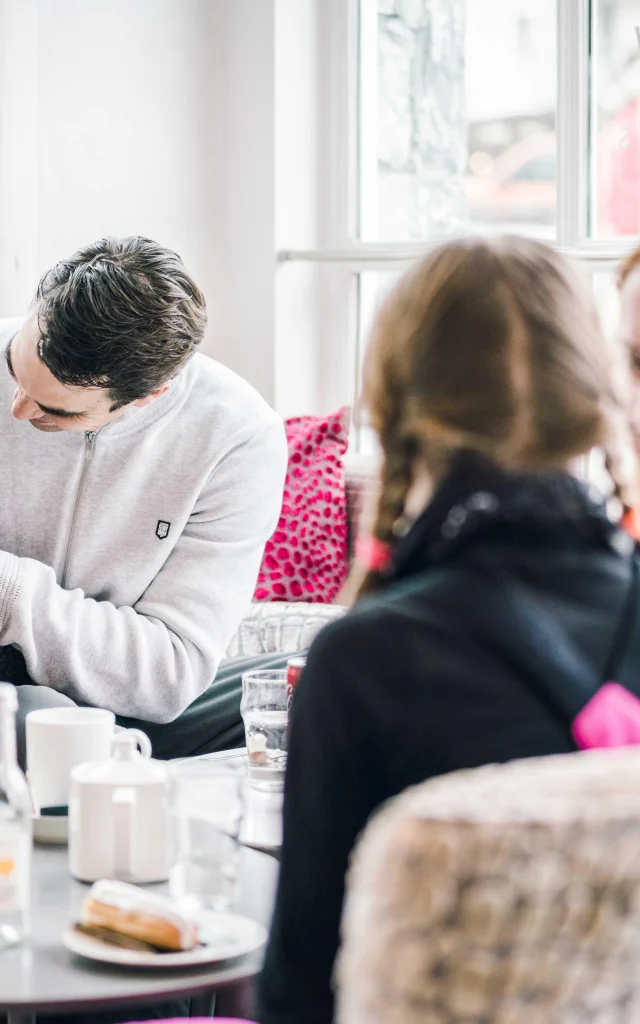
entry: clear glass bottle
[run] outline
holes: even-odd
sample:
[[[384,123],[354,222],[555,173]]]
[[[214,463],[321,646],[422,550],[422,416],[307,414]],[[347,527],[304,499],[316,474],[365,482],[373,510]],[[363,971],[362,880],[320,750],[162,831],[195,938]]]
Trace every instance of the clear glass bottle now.
[[[0,682],[0,951],[23,941],[30,934],[30,905],[32,837],[31,804],[26,779],[17,761],[15,716],[18,704],[15,686]]]

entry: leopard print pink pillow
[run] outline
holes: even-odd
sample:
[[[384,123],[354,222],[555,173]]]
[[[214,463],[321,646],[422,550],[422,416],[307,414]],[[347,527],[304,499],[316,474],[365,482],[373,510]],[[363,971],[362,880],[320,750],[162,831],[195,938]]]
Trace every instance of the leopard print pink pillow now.
[[[347,544],[347,511],[343,457],[347,449],[350,414],[350,409],[346,407],[328,417],[303,417],[287,420],[286,425],[289,455],[289,463],[281,515],[276,531],[266,547],[254,599],[259,600],[329,603],[335,599],[348,573]]]

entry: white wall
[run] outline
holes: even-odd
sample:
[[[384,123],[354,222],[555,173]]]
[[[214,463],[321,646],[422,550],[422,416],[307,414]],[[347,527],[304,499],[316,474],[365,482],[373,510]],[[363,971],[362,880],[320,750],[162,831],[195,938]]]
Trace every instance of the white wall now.
[[[218,348],[221,359],[257,386],[269,401],[276,403],[275,372],[275,277],[276,273],[275,212],[275,184],[276,164],[275,141],[275,0],[214,0],[226,16],[225,44],[228,67],[224,105],[225,129],[219,142],[218,159],[224,168],[225,182],[220,195],[225,217],[221,257],[225,272],[221,279],[226,292],[221,297],[222,311]]]
[[[275,71],[275,148],[277,156],[275,186],[276,248],[308,248],[316,245],[318,237],[318,132],[319,86],[317,53],[318,25],[317,0],[276,0]],[[319,319],[317,312],[320,296],[318,267],[308,263],[289,263],[278,267],[276,281],[276,403],[284,415],[297,415],[317,407],[318,374],[316,362],[319,344]]]
[[[252,381],[271,402],[274,398],[275,215],[274,210],[274,0],[0,0],[0,317],[24,311],[42,272],[80,245],[105,234],[144,234],[177,250],[206,294],[211,320],[205,348]]]
[[[354,238],[349,216],[351,207],[350,184],[355,174],[347,140],[355,137],[348,70],[355,65],[348,30],[350,0],[276,0],[276,240],[278,249],[312,249],[320,247],[344,247]],[[353,274],[342,266],[289,261],[278,268],[276,296],[276,405],[285,415],[330,411],[351,400],[355,389],[356,352],[351,350],[355,339]]]
[[[38,96],[38,21],[36,0],[0,0],[0,316],[9,316],[20,313],[26,309],[41,270],[37,249],[38,223],[38,182],[39,178],[37,122]]]

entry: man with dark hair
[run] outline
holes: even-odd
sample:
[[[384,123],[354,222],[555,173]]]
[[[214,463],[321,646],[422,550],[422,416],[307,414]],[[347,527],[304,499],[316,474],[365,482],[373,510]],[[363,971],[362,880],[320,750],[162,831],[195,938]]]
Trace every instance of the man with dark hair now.
[[[0,447],[3,479],[0,500],[0,645],[20,651],[24,661],[19,697],[22,715],[34,708],[75,703],[112,709],[124,724],[136,718],[153,739],[156,756],[181,756],[241,743],[237,665],[227,664],[211,687],[225,651],[251,599],[265,542],[276,527],[287,459],[283,423],[250,386],[221,365],[196,352],[207,323],[205,300],[176,254],[144,238],[102,239],[56,265],[40,282],[32,313],[26,321],[0,322]]]

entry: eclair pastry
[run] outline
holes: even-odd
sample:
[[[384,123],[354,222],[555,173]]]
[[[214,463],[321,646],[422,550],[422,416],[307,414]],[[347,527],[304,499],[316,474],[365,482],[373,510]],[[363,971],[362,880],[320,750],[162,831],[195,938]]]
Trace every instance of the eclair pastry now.
[[[118,881],[100,880],[92,886],[82,905],[81,923],[84,927],[105,929],[136,939],[163,950],[180,951],[192,949],[198,944],[199,939],[197,926],[183,916],[169,898],[143,890],[137,886]]]

